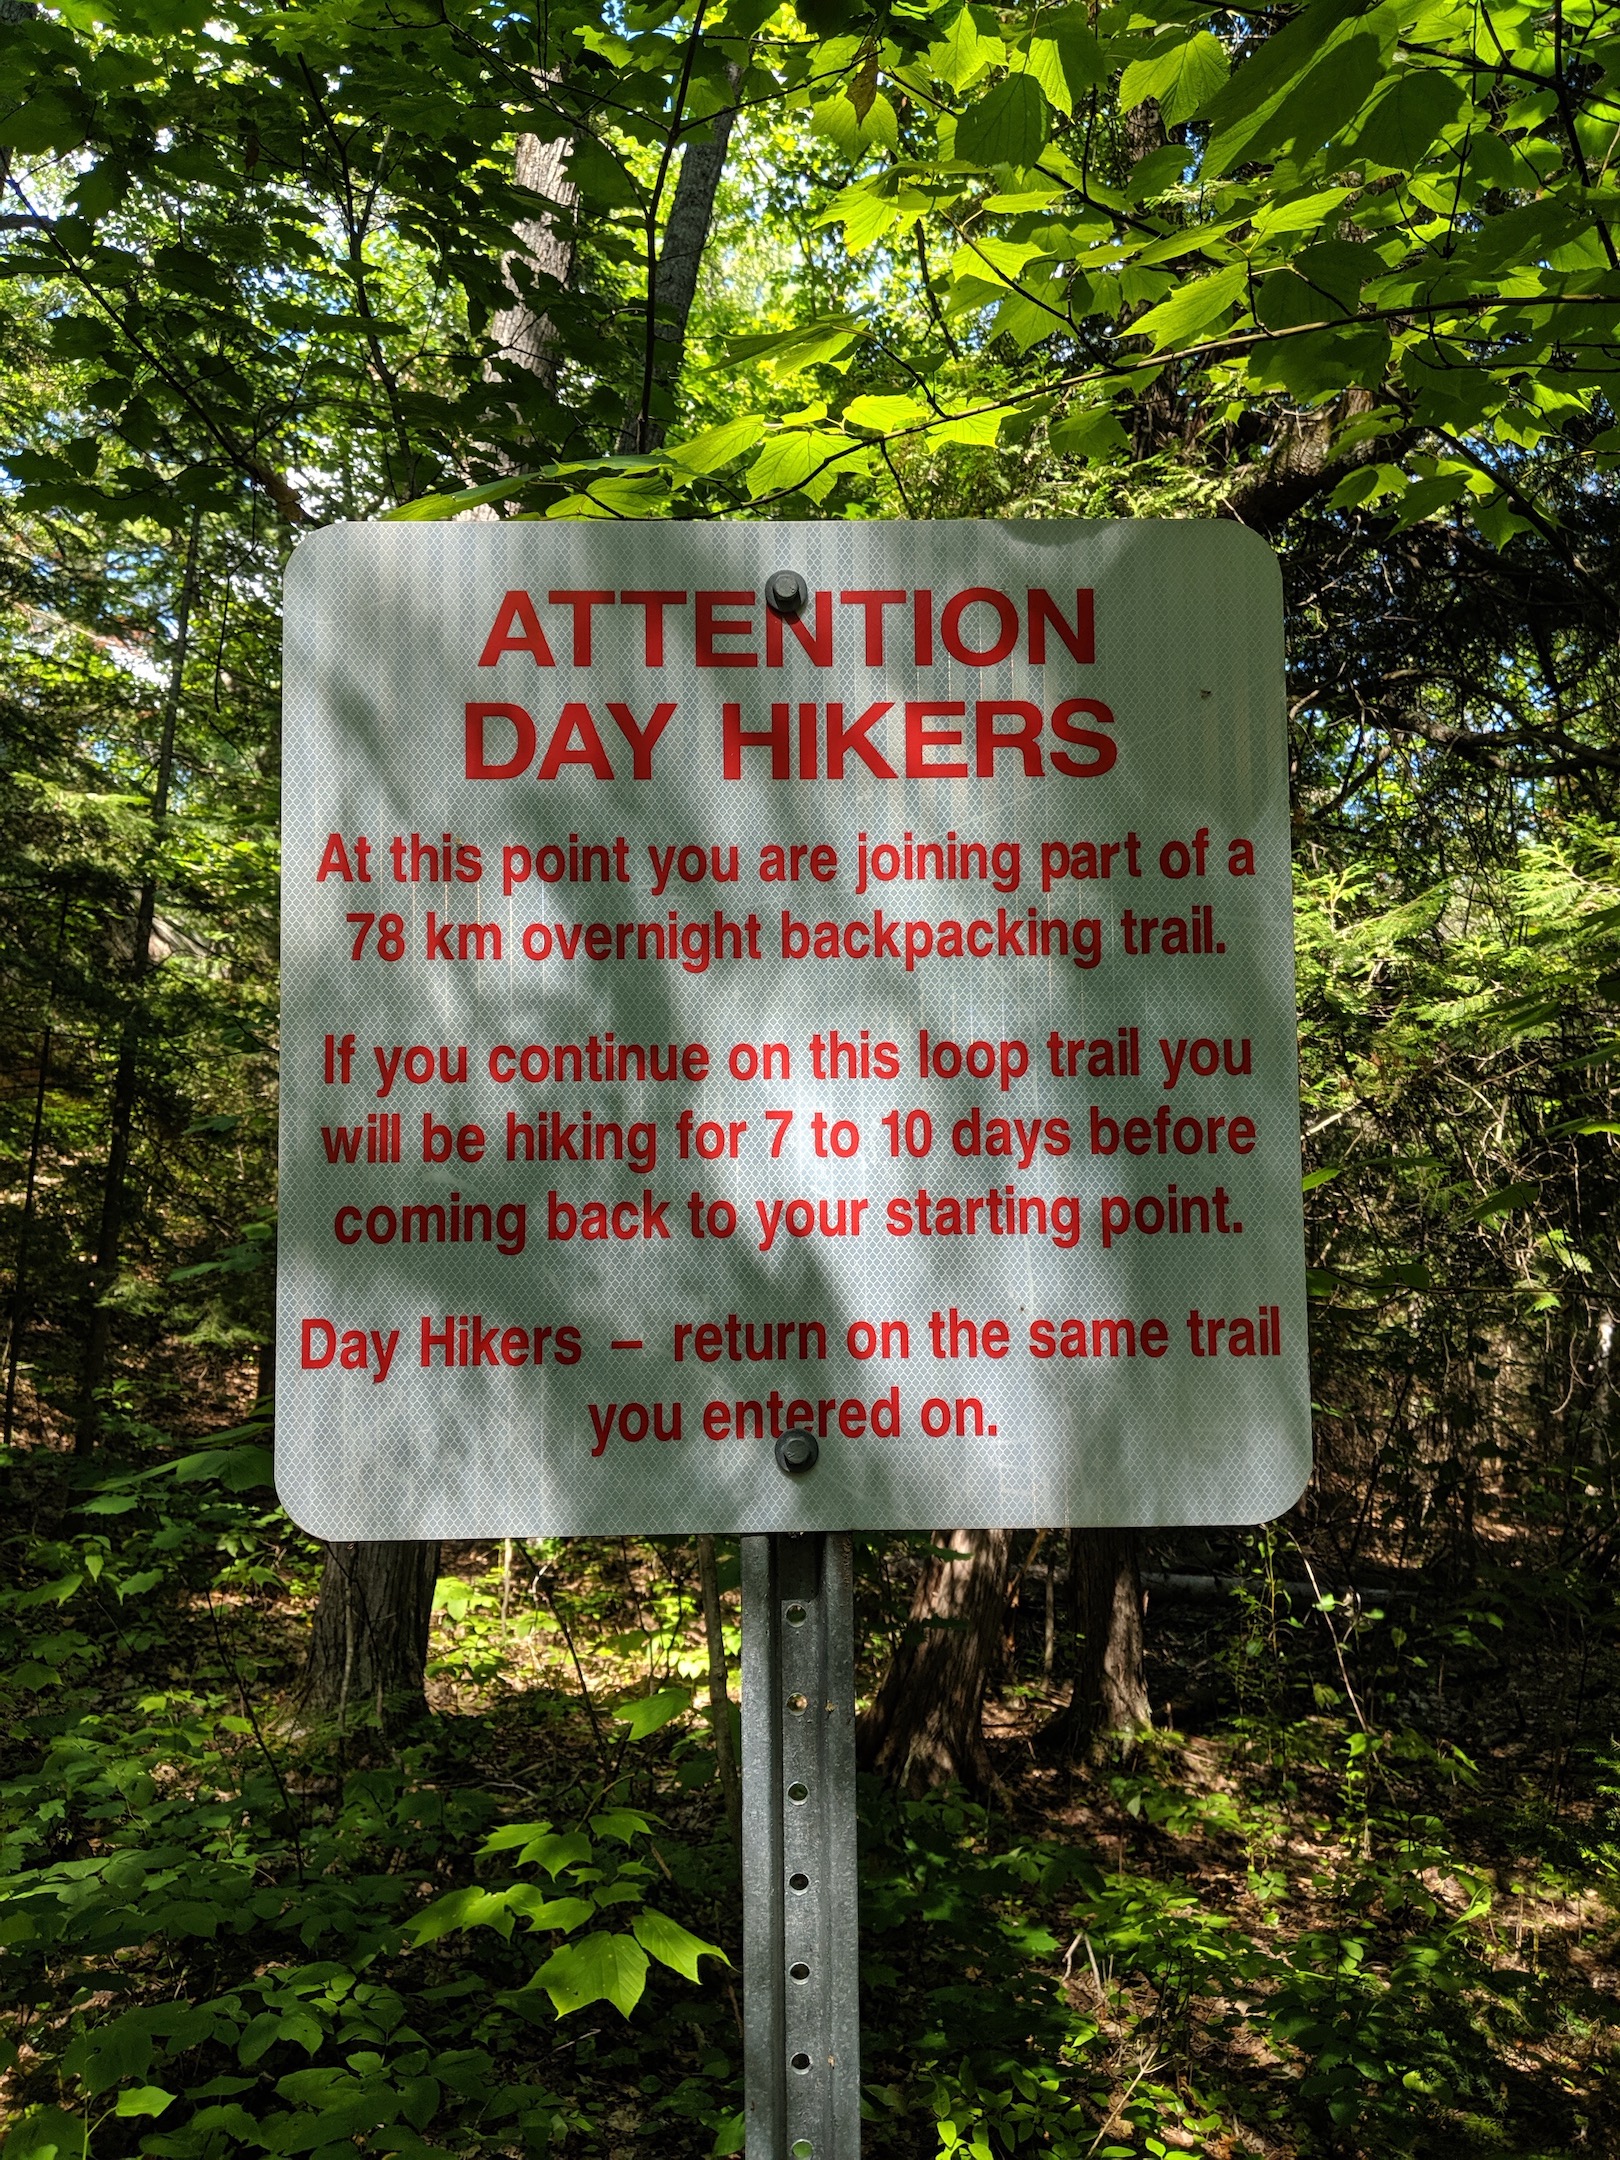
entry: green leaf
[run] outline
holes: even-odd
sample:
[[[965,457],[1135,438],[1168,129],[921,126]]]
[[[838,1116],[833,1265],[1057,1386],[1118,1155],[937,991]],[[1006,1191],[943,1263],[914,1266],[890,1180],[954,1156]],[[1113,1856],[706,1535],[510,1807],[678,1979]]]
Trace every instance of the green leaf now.
[[[406,1924],[406,1936],[417,1946],[436,1940],[453,1931],[474,1926],[490,1926],[507,1938],[511,1936],[513,1917],[505,1892],[486,1890],[477,1886],[467,1886],[442,1896],[414,1915]]]
[[[273,1451],[267,1446],[250,1443],[227,1449],[217,1448],[202,1450],[182,1458],[172,1466],[176,1482],[182,1484],[216,1480],[228,1491],[239,1492],[274,1485]]]
[[[521,1863],[542,1868],[554,1879],[563,1868],[588,1865],[594,1856],[594,1849],[591,1839],[581,1831],[562,1833],[542,1831],[525,1841],[519,1855]]]
[[[380,515],[388,521],[427,521],[453,518],[463,510],[504,500],[533,484],[540,475],[527,472],[451,493],[432,494],[385,510]]]
[[[861,158],[874,147],[897,150],[899,137],[897,116],[893,105],[884,93],[873,94],[870,104],[863,112],[846,92],[813,106],[811,116],[812,132],[831,141],[852,160]]]
[[[1109,68],[1098,39],[1087,21],[1084,7],[1068,6],[1054,12],[1044,10],[1038,18],[1038,30],[1028,41],[1028,73],[1039,83],[1051,107],[1071,118],[1077,104],[1089,90],[1107,79]]]
[[[1533,1182],[1518,1182],[1501,1188],[1482,1199],[1466,1211],[1469,1217],[1481,1223],[1532,1205],[1540,1198],[1540,1186]]]
[[[1352,118],[1382,82],[1386,55],[1394,39],[1397,17],[1392,6],[1363,12],[1365,0],[1315,0],[1280,31],[1264,40],[1203,111],[1212,131],[1201,169],[1206,180],[1221,176],[1235,164],[1265,161],[1297,141],[1304,156]]]
[[[1192,343],[1227,315],[1234,305],[1247,298],[1248,265],[1238,262],[1207,276],[1193,280],[1131,325],[1133,333],[1149,337],[1158,352]]]
[[[1071,412],[1049,426],[1048,438],[1053,450],[1063,455],[1101,458],[1128,447],[1129,438],[1113,410],[1107,406]]]
[[[244,2067],[250,2067],[262,2059],[271,2046],[284,2042],[301,2046],[307,2055],[314,2055],[323,2045],[325,2036],[321,2025],[311,2012],[300,2007],[285,2011],[267,2010],[256,2015],[245,2028],[238,2044],[238,2058]]]
[[[858,396],[839,415],[846,425],[885,434],[908,426],[927,417],[930,409],[922,399],[907,394]]]
[[[1325,226],[1332,213],[1349,198],[1352,191],[1347,187],[1337,186],[1329,189],[1311,191],[1269,203],[1252,221],[1256,236],[1268,239],[1279,234],[1297,231],[1319,231]]]
[[[965,414],[931,427],[927,439],[933,443],[954,443],[970,445],[991,445],[995,443],[1007,414],[1002,408]]]
[[[864,251],[903,220],[908,229],[920,213],[915,209],[904,209],[890,194],[879,192],[865,182],[857,182],[841,192],[813,221],[816,226],[842,223],[846,250],[853,255]]]
[[[609,1838],[626,1845],[631,1844],[636,1837],[647,1834],[652,1826],[651,1819],[640,1811],[626,1808],[606,1808],[598,1811],[591,1819],[591,1830],[597,1838]]]
[[[986,167],[1007,166],[1020,171],[1036,163],[1046,143],[1050,111],[1043,89],[1032,73],[1009,74],[963,112],[956,127],[955,148],[958,158]]]
[[[1302,1179],[1301,1192],[1309,1192],[1336,1178],[1342,1174],[1342,1164],[1317,1169],[1305,1174]]]
[[[137,2011],[114,2016],[91,2027],[68,2050],[64,2065],[90,2095],[98,2094],[128,2079],[143,2076],[151,2063],[157,2045],[150,2020]]]
[[[1189,154],[1186,145],[1173,141],[1148,152],[1133,165],[1124,188],[1127,201],[1148,202],[1156,200],[1181,181],[1188,164]]]
[[[425,2074],[406,2079],[400,2088],[402,2111],[412,2126],[420,2132],[438,2111],[442,2096],[442,2089],[437,2079]]]
[[[519,1884],[506,1891],[505,1896],[510,1909],[528,1921],[530,1931],[555,1930],[567,1933],[593,1918],[596,1908],[590,1900],[578,1896],[548,1897],[537,1885]]]
[[[530,1984],[544,1989],[552,2001],[559,2018],[601,1999],[610,2002],[627,2018],[644,1992],[648,1961],[646,1952],[628,1936],[596,1933],[560,1947],[539,1970]]]
[[[263,2144],[259,2125],[241,2104],[232,2100],[198,2110],[185,2125],[185,2135],[198,2141],[199,2146],[208,2134],[217,2131],[227,2137],[254,2146]],[[180,2149],[188,2156],[198,2148],[188,2144]],[[155,2144],[147,2149],[161,2149]]]
[[[295,2116],[288,2127],[277,2126],[276,2149],[285,2154],[313,2152],[336,2145],[340,2148],[357,2134],[381,2126],[398,2113],[399,2101],[397,2094],[375,2092],[358,2094],[309,2116]]]
[[[31,1692],[61,1685],[62,1676],[49,1665],[33,1658],[23,1658],[10,1665],[6,1677],[14,1687]]]
[[[1390,170],[1411,171],[1420,163],[1438,137],[1455,121],[1466,99],[1462,87],[1450,76],[1433,70],[1408,70],[1379,98],[1347,144],[1364,161]]]
[[[704,1955],[716,1956],[723,1963],[730,1963],[720,1948],[696,1936],[658,1910],[646,1906],[631,1922],[635,1938],[651,1956],[693,1982],[699,1981],[698,1959]]]
[[[799,487],[830,457],[849,446],[846,438],[818,432],[785,432],[768,438],[748,472],[747,484],[750,495],[756,499]]]
[[[1229,56],[1221,41],[1206,30],[1178,31],[1156,39],[1148,56],[1130,63],[1123,72],[1119,90],[1119,109],[1126,113],[1150,98],[1157,99],[1165,125],[1174,126],[1189,118],[1226,85],[1230,70]]]
[[[735,337],[728,340],[728,357],[709,372],[732,371],[743,365],[761,365],[772,376],[781,381],[811,366],[831,362],[844,353],[860,333],[860,325],[848,316],[823,319],[779,333]]]
[[[1004,63],[1007,49],[996,30],[996,18],[988,8],[963,6],[949,19],[941,36],[928,47],[928,61],[937,77],[958,92],[989,68]]]
[[[195,1898],[182,1898],[158,1907],[152,1918],[153,1928],[164,1933],[212,1938],[227,1915],[223,1905]]]
[[[353,2080],[350,2072],[333,2065],[323,2065],[287,2074],[276,2081],[276,2094],[300,2106],[319,2107],[353,2090]]]
[[[607,473],[590,483],[588,490],[568,497],[544,512],[547,519],[653,519],[668,516],[670,496],[669,483],[663,472],[633,474]]]
[[[541,1836],[549,1834],[552,1827],[548,1820],[529,1823],[512,1823],[503,1825],[486,1837],[479,1849],[480,1856],[522,1848]]]
[[[621,1878],[593,1892],[596,1907],[603,1910],[616,1905],[641,1904],[645,1893],[645,1883],[637,1877],[628,1879]]]
[[[747,415],[710,428],[666,451],[672,462],[691,472],[706,475],[732,462],[757,443],[765,432],[766,421],[761,415]]]
[[[1400,531],[1451,506],[1468,492],[1470,474],[1456,470],[1411,481],[1398,497],[1393,531]]]
[[[616,1707],[612,1713],[615,1720],[626,1724],[629,1728],[628,1737],[635,1742],[643,1739],[681,1715],[690,1707],[691,1695],[690,1690],[676,1688],[661,1690],[654,1694]]]
[[[87,2127],[84,2120],[58,2107],[44,2107],[35,2110],[14,2123],[5,2139],[3,2150],[6,2160],[82,2160],[87,2148]]]
[[[568,180],[571,187],[577,187],[586,200],[599,207],[639,207],[642,197],[634,179],[611,149],[587,129],[580,129],[575,135],[569,155]]]
[[[12,105],[4,119],[4,139],[9,147],[28,155],[40,152],[75,150],[83,142],[89,115],[82,113],[77,103],[44,89],[36,89],[32,95]]]
[[[120,2117],[160,2117],[173,2102],[176,2096],[162,2088],[151,2085],[142,2085],[119,2092],[115,2113]]]
[[[1273,110],[1292,85],[1328,47],[1351,35],[1356,17],[1363,12],[1366,0],[1318,0],[1305,6],[1279,30],[1262,39],[1203,116],[1215,130],[1232,128],[1264,111]]]

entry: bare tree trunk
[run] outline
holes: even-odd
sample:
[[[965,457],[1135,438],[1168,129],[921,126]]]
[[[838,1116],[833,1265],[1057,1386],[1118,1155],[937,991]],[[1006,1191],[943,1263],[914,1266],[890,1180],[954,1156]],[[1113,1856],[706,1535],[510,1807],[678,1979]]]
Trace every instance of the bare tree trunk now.
[[[905,1634],[871,1708],[861,1722],[858,1744],[863,1765],[884,1775],[897,1789],[914,1795],[951,1779],[980,1790],[994,1782],[981,1724],[984,1695],[1001,1652],[1011,1534],[1000,1530],[958,1529],[936,1535],[935,1550],[915,1592]]]
[[[303,1683],[303,1702],[315,1711],[343,1718],[353,1706],[367,1705],[385,1727],[426,1715],[424,1672],[440,1547],[415,1540],[328,1544]],[[518,184],[555,207],[516,225],[501,271],[512,300],[490,322],[494,353],[486,372],[495,378],[502,362],[549,390],[556,386],[559,358],[558,331],[528,278],[553,281],[561,289],[571,282],[575,259],[574,222],[580,191],[569,175],[570,138],[519,134],[514,153],[514,176]],[[273,1386],[274,1350],[261,1351],[261,1396],[267,1372]],[[471,521],[493,520],[499,515],[490,505],[460,513]]]
[[[697,1540],[700,1586],[707,1643],[709,1682],[709,1716],[715,1739],[717,1771],[728,1825],[739,1852],[742,1848],[742,1827],[740,1771],[734,1748],[715,1543],[712,1536],[700,1535]]]
[[[32,1117],[23,1206],[14,1265],[8,1332],[3,1427],[0,1438],[8,1451],[12,1444],[21,1356],[27,1320],[28,1270],[37,1197],[38,1174],[42,1151],[44,1116],[50,1078],[54,1033],[54,1003],[70,896],[63,891],[46,990],[45,1015]]]
[[[303,1683],[306,1707],[342,1718],[354,1707],[368,1706],[385,1728],[426,1715],[424,1672],[440,1547],[415,1540],[328,1544]],[[574,220],[580,193],[568,172],[571,142],[567,135],[548,139],[524,132],[516,140],[513,175],[519,185],[555,207],[517,224],[501,269],[512,301],[491,320],[492,377],[503,363],[549,390],[556,386],[559,360],[558,332],[530,278],[568,287],[575,262]],[[469,519],[492,519],[499,513],[486,506],[462,514]],[[261,1393],[266,1369],[273,1375],[273,1350],[268,1367],[261,1357]]]
[[[627,415],[615,448],[621,453],[649,452],[663,445],[668,421],[652,412],[655,389],[668,386],[677,376],[684,349],[685,334],[713,218],[714,205],[737,112],[733,107],[712,116],[708,141],[689,143],[683,152],[676,187],[654,268],[649,264],[644,361],[640,396]],[[741,72],[732,69],[734,88]]]
[[[519,223],[514,229],[515,248],[503,259],[503,276],[513,298],[492,320],[491,335],[498,359],[527,374],[548,389],[555,387],[558,368],[558,339],[555,327],[533,289],[527,291],[519,270],[566,288],[572,277],[575,255],[573,221],[579,205],[579,190],[568,173],[571,144],[567,136],[546,140],[525,132],[517,137],[513,175],[519,185],[556,206],[553,212]]]
[[[1068,1759],[1100,1754],[1111,1738],[1143,1730],[1150,1722],[1143,1636],[1143,1604],[1137,1534],[1131,1531],[1079,1529],[1070,1533],[1070,1594],[1076,1632],[1077,1670],[1070,1704],[1044,1729],[1043,1748]]]
[[[84,1453],[93,1449],[101,1429],[100,1395],[110,1362],[112,1317],[107,1299],[115,1281],[122,1249],[127,1181],[137,1092],[139,1049],[156,908],[157,880],[155,867],[144,877],[138,896],[132,936],[130,995],[123,1022],[110,1116],[107,1159],[95,1261],[89,1281],[85,1348],[76,1418],[75,1452]],[[193,512],[177,609],[174,651],[162,715],[156,773],[150,811],[153,847],[160,843],[166,822],[173,771],[175,734],[189,643],[190,617],[196,590],[201,523],[201,511]]]
[[[415,1541],[329,1543],[300,1695],[307,1709],[344,1720],[351,1712],[372,1715],[385,1730],[425,1716],[424,1674],[439,1545]]]

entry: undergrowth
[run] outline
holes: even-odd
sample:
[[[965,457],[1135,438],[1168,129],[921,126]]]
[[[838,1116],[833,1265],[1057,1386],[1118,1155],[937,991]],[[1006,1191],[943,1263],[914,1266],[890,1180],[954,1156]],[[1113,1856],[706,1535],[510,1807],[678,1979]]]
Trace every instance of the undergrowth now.
[[[239,2155],[721,2156],[742,2149],[738,1859],[725,1830],[700,1682],[706,1666],[691,1552],[673,1543],[463,1549],[441,1583],[430,1673],[437,1714],[404,1735],[301,1719],[294,1680],[318,1557],[270,1503],[264,1434],[253,1427],[189,1454],[134,1435],[115,1469],[83,1475],[58,1454],[19,1454],[9,1466],[0,1943],[11,2160],[229,2160]],[[1404,1713],[1445,1657],[1455,1699],[1502,1669],[1525,1618],[1506,1593],[1388,1614],[1362,1604],[1279,1605],[1272,1543],[1243,1546],[1223,1605],[1154,1636],[1161,1669],[1214,1675],[1221,1707],[1197,1735],[1164,1731],[1081,1774],[1043,1768],[1028,1744],[1043,1682],[1010,1688],[994,1795],[898,1802],[871,1782],[862,1788],[863,2101],[870,2155],[1142,2160],[1149,2155],[1567,2155],[1616,2150],[1613,1909],[1620,1836],[1620,1750],[1590,1749],[1549,1789],[1529,1751],[1476,1753]],[[871,1565],[861,1592],[874,1637],[897,1593]]]

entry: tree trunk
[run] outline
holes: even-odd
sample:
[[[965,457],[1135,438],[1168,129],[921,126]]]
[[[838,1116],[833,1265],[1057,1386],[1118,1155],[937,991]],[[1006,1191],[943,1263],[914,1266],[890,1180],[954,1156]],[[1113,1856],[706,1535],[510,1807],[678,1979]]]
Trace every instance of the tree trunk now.
[[[733,1742],[732,1719],[714,1537],[701,1534],[697,1540],[700,1589],[707,1644],[709,1683],[709,1716],[714,1735],[718,1778],[728,1825],[740,1854],[743,1836],[740,1771]]]
[[[736,115],[733,107],[712,116],[708,141],[689,143],[683,152],[676,187],[654,268],[649,265],[644,364],[639,398],[627,415],[615,448],[622,454],[644,453],[661,447],[667,431],[667,419],[653,413],[655,389],[668,387],[677,376],[684,349],[685,334],[712,222],[714,205]],[[740,70],[731,70],[733,86],[740,80]]]
[[[1143,1600],[1139,1567],[1139,1539],[1134,1531],[1077,1530],[1070,1533],[1070,1595],[1076,1633],[1077,1670],[1070,1704],[1044,1729],[1043,1748],[1068,1760],[1101,1754],[1111,1738],[1139,1731],[1150,1725],[1143,1636]]]
[[[45,1012],[31,1125],[23,1205],[14,1265],[8,1330],[3,1427],[0,1441],[8,1452],[12,1446],[21,1355],[28,1314],[28,1274],[43,1138],[43,1125],[51,1071],[54,1034],[54,1004],[57,976],[61,961],[70,896],[63,891],[46,989]]]
[[[352,1706],[367,1704],[385,1729],[427,1715],[424,1672],[440,1546],[416,1540],[328,1544],[303,1683],[303,1702],[311,1710],[343,1718]],[[555,206],[550,212],[518,222],[501,268],[512,302],[493,316],[490,332],[494,352],[485,372],[497,378],[501,364],[531,377],[546,390],[555,389],[559,359],[557,331],[540,298],[517,270],[565,289],[572,279],[576,253],[573,227],[581,196],[568,173],[571,139],[522,133],[515,143],[514,176],[519,185]],[[470,521],[494,520],[500,514],[487,504],[460,514]],[[273,1385],[273,1347],[260,1357],[261,1395],[267,1369]]]
[[[912,1795],[953,1779],[979,1791],[994,1782],[981,1724],[983,1699],[1001,1650],[1010,1544],[1006,1531],[961,1529],[941,1533],[914,1596],[905,1634],[870,1710],[861,1721],[859,1743],[862,1765],[883,1774],[897,1789]]]
[[[101,1434],[101,1396],[111,1357],[112,1313],[107,1301],[117,1275],[122,1248],[127,1183],[137,1092],[140,1040],[156,910],[157,876],[154,864],[140,886],[132,934],[130,995],[124,1018],[110,1114],[107,1158],[95,1259],[88,1286],[85,1344],[76,1417],[75,1452],[90,1452]],[[196,592],[201,523],[201,510],[193,512],[177,611],[174,651],[162,715],[157,763],[150,813],[153,848],[160,844],[166,824],[174,761],[174,743],[189,643],[190,616]]]
[[[515,274],[519,266],[532,275],[566,289],[572,277],[575,255],[573,221],[579,205],[579,189],[567,174],[571,144],[566,136],[547,141],[527,132],[517,137],[513,174],[519,185],[555,205],[555,212],[519,223],[514,229],[515,247],[503,260],[503,276],[513,297],[511,305],[497,312],[490,331],[496,358],[532,377],[548,390],[555,386],[558,367],[557,332],[548,314]]]
[[[415,1540],[329,1543],[300,1696],[307,1709],[343,1720],[353,1711],[371,1714],[385,1731],[426,1716],[424,1677],[433,1593],[438,1571],[439,1545]]]

